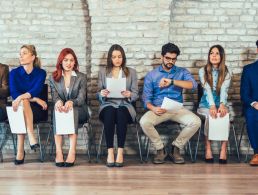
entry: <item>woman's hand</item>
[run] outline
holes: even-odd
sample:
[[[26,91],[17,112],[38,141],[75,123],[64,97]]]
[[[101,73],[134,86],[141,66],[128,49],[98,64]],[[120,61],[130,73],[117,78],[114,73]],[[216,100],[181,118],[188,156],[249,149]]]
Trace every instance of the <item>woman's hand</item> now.
[[[66,112],[67,112],[73,109],[73,102],[69,100],[69,101],[66,102],[63,108],[63,111]]]
[[[20,104],[21,100],[18,96],[12,103],[13,111],[17,112],[15,111],[17,111]]]
[[[131,91],[122,91],[121,93],[124,97],[129,98],[131,97]]]
[[[106,89],[104,89],[100,91],[101,96],[106,97],[107,97],[110,92]]]
[[[43,100],[39,98],[35,98],[35,102],[41,106],[43,110],[46,110],[48,106],[47,107],[47,103]]]
[[[223,103],[221,103],[219,108],[218,111],[220,113],[220,117],[224,117],[228,112],[227,108],[225,107]]]
[[[60,100],[58,100],[55,104],[55,109],[60,112],[64,111],[63,110],[63,102]]]
[[[217,109],[215,105],[211,105],[213,106],[210,106],[210,110],[209,111],[212,118],[217,118]]]

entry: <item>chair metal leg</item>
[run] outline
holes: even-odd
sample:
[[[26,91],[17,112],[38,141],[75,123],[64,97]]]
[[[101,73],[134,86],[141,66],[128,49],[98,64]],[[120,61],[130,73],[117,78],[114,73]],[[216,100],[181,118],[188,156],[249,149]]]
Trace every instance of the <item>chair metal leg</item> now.
[[[43,156],[42,147],[40,134],[39,125],[38,124],[36,125],[37,129],[38,139],[39,144],[40,148],[39,146],[40,152],[40,161],[43,162],[44,161]]]
[[[90,129],[88,122],[86,126],[84,123],[83,128],[83,137],[85,144],[85,146],[86,148],[89,161],[90,163],[91,161],[90,146],[91,145],[90,142],[89,127]],[[87,139],[86,132],[88,135],[88,141]]]
[[[138,124],[138,123],[135,124],[136,128],[135,126],[136,130],[136,134],[138,143],[139,154],[141,163],[143,163],[142,153],[141,146],[141,141],[139,133]]]
[[[43,153],[42,158],[43,156],[43,161],[44,161],[46,153],[46,151],[50,137],[51,131],[52,133],[52,128],[51,124],[49,124],[49,128],[47,136],[46,142],[43,147]]]
[[[149,155],[150,147],[150,141],[148,137],[147,139],[147,144],[146,148],[147,152],[146,153],[146,157],[145,162],[148,162]]]
[[[238,148],[238,144],[237,140],[236,135],[234,124],[232,124],[232,128],[234,136],[235,145],[237,154],[238,161],[240,162],[240,157]]]
[[[104,126],[101,131],[100,139],[99,143],[98,148],[96,159],[96,162],[99,162],[99,159],[101,151],[101,147],[104,134]]]
[[[192,152],[191,145],[190,141],[188,141],[189,154],[190,154],[191,161],[192,163],[195,162],[193,158]]]
[[[238,144],[238,149],[240,152],[240,148],[241,144],[244,131],[245,127],[244,129],[245,125],[245,122],[242,123],[240,138]]]
[[[199,128],[199,129],[197,141],[195,149],[194,160],[194,162],[196,162],[198,150],[200,138],[202,127]]]
[[[249,138],[248,139],[248,149],[245,156],[245,163],[249,162],[248,161],[248,157],[250,149],[250,145],[251,146]]]

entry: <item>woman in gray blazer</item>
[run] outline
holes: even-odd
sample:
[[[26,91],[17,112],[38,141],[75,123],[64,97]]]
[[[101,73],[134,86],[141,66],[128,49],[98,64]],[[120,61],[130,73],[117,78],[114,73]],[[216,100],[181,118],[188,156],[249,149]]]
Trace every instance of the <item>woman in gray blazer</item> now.
[[[116,44],[111,46],[109,50],[107,60],[107,64],[106,68],[100,70],[98,77],[98,96],[101,103],[99,111],[99,119],[103,122],[106,141],[108,151],[107,164],[105,164],[109,167],[114,167],[112,166],[123,167],[123,150],[126,137],[127,128],[127,124],[131,123],[135,120],[136,112],[132,104],[132,102],[136,101],[138,97],[137,75],[135,70],[131,68],[126,67],[126,57],[123,48],[119,45]],[[110,93],[107,89],[107,84],[106,82],[107,78],[111,78],[115,79],[122,78],[126,78],[126,90],[121,92],[123,98],[110,98],[108,97]],[[116,125],[117,139],[118,148],[117,153],[116,162],[114,155],[114,145],[113,147],[115,125]]]
[[[62,148],[62,134],[56,134],[55,117],[53,113],[53,124],[55,135],[56,153],[56,157],[55,162],[57,167],[69,167],[73,166],[76,158],[76,146],[78,130],[78,124],[87,121],[88,117],[87,107],[86,100],[86,75],[78,71],[78,63],[77,58],[73,50],[69,48],[64,48],[61,52],[57,60],[56,69],[52,74],[49,79],[50,83],[51,91],[55,109],[60,112],[67,112],[73,108],[74,114],[74,118],[75,134],[69,134],[70,147],[68,155],[66,160],[64,163]]]

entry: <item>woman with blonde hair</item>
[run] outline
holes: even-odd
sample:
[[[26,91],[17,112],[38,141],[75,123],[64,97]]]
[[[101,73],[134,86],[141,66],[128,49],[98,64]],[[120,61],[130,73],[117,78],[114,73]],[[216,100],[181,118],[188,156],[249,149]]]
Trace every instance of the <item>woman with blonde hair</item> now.
[[[205,162],[209,163],[213,163],[214,161],[212,154],[211,147],[211,142],[208,138],[208,131],[209,127],[208,120],[209,114],[212,118],[220,117],[224,117],[228,112],[227,104],[228,90],[231,80],[231,72],[225,64],[225,53],[224,48],[220,45],[213,45],[210,49],[208,55],[208,59],[207,63],[204,67],[199,70],[199,78],[201,82],[204,92],[199,104],[199,108],[197,112],[202,115],[206,117],[204,130],[205,138]],[[222,141],[221,149],[220,153],[219,162],[221,164],[227,164],[227,141]]]
[[[39,98],[43,88],[46,76],[46,72],[40,68],[41,64],[39,59],[34,45],[23,45],[20,49],[20,55],[19,60],[21,65],[10,72],[9,81],[10,94],[11,94],[13,100],[12,105],[14,111],[17,111],[19,106],[22,106],[24,113],[25,122],[29,140],[30,146],[32,150],[36,150],[39,146],[36,139],[34,134],[33,121],[42,118],[44,112],[43,111],[47,109],[47,103]],[[25,156],[24,146],[25,134],[18,134],[17,154],[14,162],[16,165],[23,164]]]

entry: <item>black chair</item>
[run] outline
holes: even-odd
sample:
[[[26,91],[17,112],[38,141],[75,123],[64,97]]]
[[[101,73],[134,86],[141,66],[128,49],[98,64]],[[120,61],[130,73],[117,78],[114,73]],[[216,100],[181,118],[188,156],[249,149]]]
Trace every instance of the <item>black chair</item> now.
[[[187,153],[188,152],[190,156],[191,162],[195,162],[194,161],[192,154],[192,151],[190,139],[187,143],[187,146],[185,148],[185,153]],[[158,126],[162,124],[164,124],[168,126],[169,125],[176,125],[178,130],[179,131],[183,130],[182,129],[179,123],[171,121],[167,121],[162,123],[158,125],[156,126]],[[150,145],[150,139],[146,137],[147,141],[146,151],[146,155],[145,162],[148,162],[149,157]]]
[[[36,126],[38,142],[39,146],[40,154],[40,161],[43,162],[44,162],[47,144],[48,144],[51,132],[53,132],[52,129],[51,121],[48,120],[48,112],[49,108],[48,97],[48,85],[46,84],[44,84],[42,91],[39,97],[41,99],[45,101],[48,105],[48,106],[47,110],[42,110],[41,112],[43,113],[38,118],[36,114],[38,108],[36,108],[35,104],[31,106],[32,110],[34,114],[33,121],[34,126]],[[41,125],[48,125],[47,136],[45,144],[42,143],[42,140],[40,132],[42,131],[40,128]],[[14,139],[13,135],[14,136],[12,133],[13,141],[13,143],[15,151],[15,156],[17,152],[17,134]]]
[[[194,157],[194,161],[196,161],[197,157],[198,149],[200,140],[202,132],[204,132],[204,128],[205,120],[206,120],[204,115],[203,115],[197,111],[198,116],[199,116],[202,121],[202,123],[201,127],[198,132],[198,136],[196,144],[195,152]],[[240,163],[240,157],[238,145],[236,134],[235,125],[234,127],[234,122],[233,118],[230,117],[230,131],[231,129],[233,134],[235,145],[237,158]],[[203,89],[200,83],[198,85],[198,105],[200,101],[202,96],[203,96]],[[228,146],[231,151],[230,139],[228,141]],[[202,136],[203,138],[204,136],[204,135]]]
[[[246,132],[247,134],[246,127],[246,123],[245,119],[242,123],[241,131],[240,136],[240,138],[238,144],[238,149],[240,152],[240,148],[244,132]],[[247,135],[248,143],[247,149],[248,148],[245,154],[245,160],[246,164],[248,162],[248,158],[251,145],[250,142],[249,138]]]
[[[137,139],[139,152],[140,162],[143,163],[142,151],[141,146],[141,140],[139,132],[139,120],[136,116],[136,121],[131,124],[135,126],[136,136]],[[104,137],[105,139],[104,132],[104,124],[102,130],[101,128],[100,138],[97,151],[96,162],[99,162],[99,159],[101,155],[101,148]],[[136,102],[132,102],[132,104],[136,111]]]
[[[82,133],[83,139],[85,143],[85,147],[87,152],[88,157],[88,161],[91,162],[91,151],[92,145],[95,145],[94,140],[94,134],[92,128],[91,115],[91,111],[89,107],[87,107],[88,109],[88,116],[87,120],[80,123],[79,124],[78,128],[82,128],[83,129]],[[55,147],[54,132],[52,135],[51,147],[50,156],[52,156],[53,155],[54,145]],[[86,98],[85,102],[89,105],[87,93],[87,90],[86,92]],[[54,111],[54,104],[51,112],[52,114]],[[53,92],[51,89],[51,97],[53,97]],[[53,117],[54,116],[51,116],[51,120]],[[96,151],[96,146],[95,149]],[[53,103],[53,99],[52,102]]]

